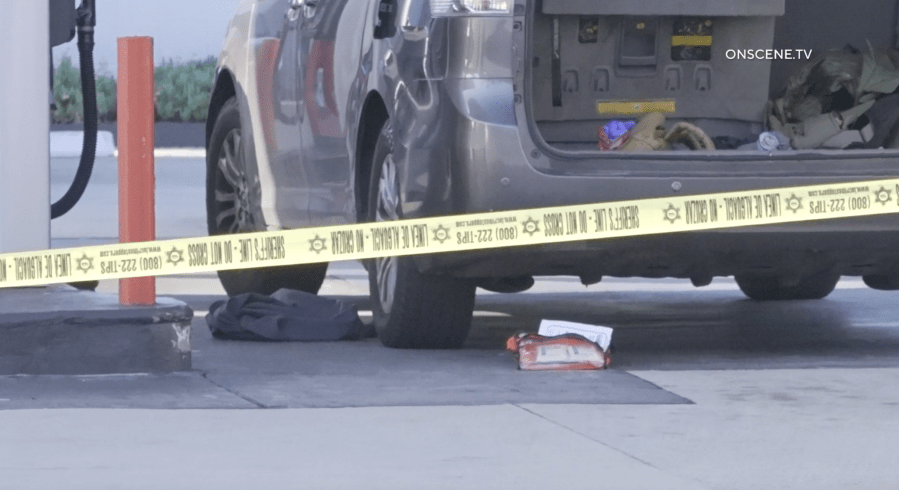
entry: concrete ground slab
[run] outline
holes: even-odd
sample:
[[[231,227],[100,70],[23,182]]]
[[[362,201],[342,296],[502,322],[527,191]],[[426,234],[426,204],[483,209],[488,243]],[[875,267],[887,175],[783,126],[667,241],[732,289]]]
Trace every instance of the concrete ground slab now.
[[[720,489],[760,490],[776,488],[799,489],[895,488],[899,475],[896,455],[899,451],[899,392],[894,387],[899,368],[876,369],[823,369],[767,370],[762,374],[756,370],[668,371],[637,372],[641,377],[694,401],[694,405],[641,406],[525,405],[528,409],[588,437],[617,448],[664,471]]]
[[[209,379],[263,408],[321,408],[399,406],[488,405],[519,403],[650,404],[690,404],[688,400],[625,372],[620,371],[558,372],[519,372],[510,358],[503,368],[484,369],[485,359],[470,359],[468,370],[438,362],[429,363],[436,369],[422,372],[385,369],[365,374],[270,374],[266,376],[219,373],[206,374]]]
[[[0,473],[9,488],[58,488],[62,481],[67,489],[193,489],[202,488],[231,489],[263,488],[356,489],[562,489],[678,490],[711,488],[647,463],[513,405],[479,407],[356,408],[346,409],[161,411],[135,410],[33,410],[5,412],[0,421],[4,442],[0,447]]]
[[[192,310],[182,302],[167,298],[158,298],[155,306],[120,306],[117,296],[78,290],[66,285],[56,285],[43,288],[0,289],[0,374],[92,374],[183,371],[191,368],[191,346],[190,337]]]
[[[479,348],[467,348],[459,350],[386,349],[378,339],[338,342],[251,342],[213,339],[202,317],[196,318],[193,327],[193,368],[204,373],[209,380],[263,408],[298,408],[462,405],[493,405],[513,403],[682,404],[690,401],[619,369],[614,368],[603,371],[519,371],[515,355],[504,350],[504,342]]]

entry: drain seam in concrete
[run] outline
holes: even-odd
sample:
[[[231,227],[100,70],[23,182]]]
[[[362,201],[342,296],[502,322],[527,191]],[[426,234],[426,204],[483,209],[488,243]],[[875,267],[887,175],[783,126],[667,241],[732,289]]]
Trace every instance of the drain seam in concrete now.
[[[631,454],[600,440],[583,433],[522,406],[517,404],[512,404],[514,406],[567,431],[608,448],[638,462],[650,467],[663,473],[672,474],[680,478],[688,479],[701,485],[708,486],[705,482],[694,478],[665,470],[656,466],[649,462],[639,458]]]
[[[256,408],[260,408],[264,409],[273,408],[262,403],[256,400],[237,391],[227,387],[210,379],[207,372],[201,372],[202,377],[215,386],[226,391],[231,394],[240,398],[256,406]]]
[[[664,471],[654,465],[622,450],[590,436],[549,418],[543,415],[528,409],[518,404],[513,405],[521,409],[550,423],[566,430],[617,452],[636,461],[660,471]]]

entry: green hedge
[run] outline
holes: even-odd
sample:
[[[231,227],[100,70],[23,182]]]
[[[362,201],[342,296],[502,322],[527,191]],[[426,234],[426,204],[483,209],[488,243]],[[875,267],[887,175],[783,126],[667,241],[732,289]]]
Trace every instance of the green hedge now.
[[[72,66],[71,58],[66,57],[61,62],[59,67],[55,70],[53,78],[53,90],[56,108],[53,114],[53,122],[60,123],[78,122],[83,121],[83,97],[80,79],[80,70]],[[116,88],[115,80],[110,77],[101,76],[96,78],[98,111],[100,120],[105,121],[115,120],[116,98]]]
[[[177,65],[170,60],[155,68],[155,90],[156,119],[166,121],[205,121],[208,109],[208,100],[213,80],[216,61],[213,56],[204,60],[194,61]],[[80,81],[80,70],[72,66],[71,58],[65,57],[55,71],[53,84],[56,109],[52,114],[54,123],[79,122],[83,120],[83,98]],[[97,99],[100,122],[114,121],[116,117],[116,82],[111,76],[96,76]]]
[[[207,117],[209,97],[212,86],[216,61],[215,57],[210,57],[205,60],[199,61],[194,61],[181,65],[176,65],[170,60],[155,68],[156,99],[157,119],[169,121],[204,121]]]

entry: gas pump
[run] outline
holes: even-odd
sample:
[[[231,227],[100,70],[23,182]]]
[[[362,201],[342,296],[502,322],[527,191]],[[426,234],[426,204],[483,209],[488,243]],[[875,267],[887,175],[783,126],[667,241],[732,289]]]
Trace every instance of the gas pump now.
[[[72,208],[84,192],[92,171],[96,145],[97,115],[92,53],[94,41],[95,11],[94,0],[84,0],[76,10],[73,0],[26,1],[2,0],[0,14],[0,253],[48,249],[50,244],[50,218],[60,216]],[[47,108],[47,95],[52,69],[50,47],[70,41],[77,30],[85,116],[85,128],[81,161],[72,186],[58,202],[50,206],[49,179],[49,120]]]
[[[51,220],[59,217],[71,210],[83,194],[91,175],[95,157],[98,121],[95,78],[93,61],[94,29],[96,22],[95,0],[83,0],[77,10],[73,9],[74,3],[70,0],[50,0],[51,9],[50,16],[50,29],[51,47],[70,41],[77,27],[80,74],[83,98],[84,128],[84,135],[81,158],[74,180],[67,192],[51,206]]]

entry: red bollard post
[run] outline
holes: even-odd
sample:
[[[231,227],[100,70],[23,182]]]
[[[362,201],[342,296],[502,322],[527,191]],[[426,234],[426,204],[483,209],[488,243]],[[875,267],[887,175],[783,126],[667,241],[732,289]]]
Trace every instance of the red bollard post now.
[[[117,115],[119,182],[119,219],[120,243],[138,242],[155,240],[155,183],[154,158],[155,136],[153,39],[149,37],[127,37],[117,39],[118,56]],[[155,277],[120,279],[120,305],[152,305],[156,303]]]

